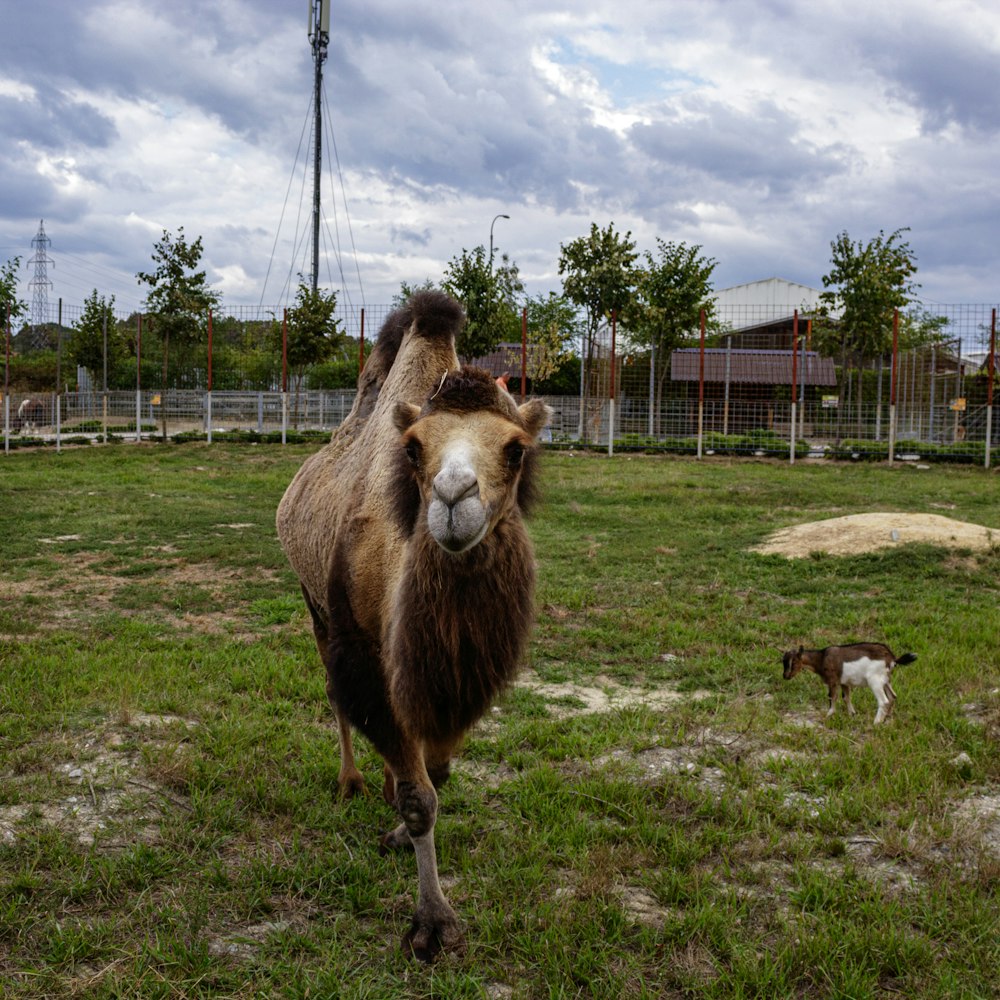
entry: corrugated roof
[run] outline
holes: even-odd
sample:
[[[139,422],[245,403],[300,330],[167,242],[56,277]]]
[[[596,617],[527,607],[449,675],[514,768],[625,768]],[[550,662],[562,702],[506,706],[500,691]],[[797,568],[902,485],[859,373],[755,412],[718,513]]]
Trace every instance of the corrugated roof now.
[[[792,379],[792,352],[787,350],[765,350],[705,348],[704,375],[706,382],[726,382],[727,353],[729,357],[729,382],[733,384],[790,384]],[[796,378],[799,384],[836,387],[834,359],[820,357],[815,351],[798,352]],[[671,381],[699,381],[699,348],[686,348],[673,351],[671,355]]]

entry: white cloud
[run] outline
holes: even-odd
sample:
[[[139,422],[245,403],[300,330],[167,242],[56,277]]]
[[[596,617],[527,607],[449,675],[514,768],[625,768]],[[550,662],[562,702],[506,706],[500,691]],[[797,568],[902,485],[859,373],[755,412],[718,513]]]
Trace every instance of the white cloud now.
[[[1000,14],[993,5],[963,0],[848,0],[836,6],[793,4],[784,0],[587,0],[570,10],[549,0],[501,0],[486,6],[451,0],[423,9],[384,0],[346,0],[335,8],[325,96],[348,199],[346,212],[327,134],[323,277],[345,283],[356,300],[359,269],[367,302],[387,302],[404,282],[440,277],[451,256],[488,241],[490,220],[500,211],[512,216],[496,225],[497,244],[518,263],[532,293],[558,287],[559,245],[611,220],[649,250],[657,237],[695,242],[718,261],[717,284],[733,284],[775,274],[816,285],[829,262],[829,241],[843,228],[857,239],[909,225],[925,292],[938,300],[995,298],[997,193],[993,181],[1000,142]],[[203,236],[206,265],[230,305],[279,294],[305,265],[310,192],[303,162],[293,178],[296,149],[308,128],[311,70],[301,0],[187,0],[155,9],[132,0],[77,5],[65,0],[41,0],[10,8],[0,93],[0,173],[0,247],[28,247],[39,218],[45,218],[57,262],[54,277],[76,291],[96,277],[74,274],[75,260],[97,260],[123,303],[139,299],[134,280],[163,229]]]

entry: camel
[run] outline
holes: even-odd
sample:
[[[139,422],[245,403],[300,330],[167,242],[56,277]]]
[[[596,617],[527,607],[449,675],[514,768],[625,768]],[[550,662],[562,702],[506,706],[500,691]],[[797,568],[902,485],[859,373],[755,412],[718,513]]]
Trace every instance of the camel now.
[[[416,293],[386,319],[362,376],[352,410],[326,446],[304,462],[281,500],[276,516],[279,539],[300,581],[327,676],[326,691],[338,723],[340,754],[339,791],[345,799],[365,791],[352,748],[352,727],[367,736],[384,761],[383,797],[398,811],[400,823],[380,840],[382,851],[412,846],[416,855],[418,890],[416,910],[401,945],[408,955],[429,963],[442,951],[464,951],[463,930],[439,883],[434,836],[439,790],[465,734],[512,679],[522,660],[533,617],[534,555],[522,518],[536,498],[537,437],[550,418],[550,409],[537,399],[519,405],[487,372],[459,365],[453,342],[465,319],[460,305],[439,291]]]

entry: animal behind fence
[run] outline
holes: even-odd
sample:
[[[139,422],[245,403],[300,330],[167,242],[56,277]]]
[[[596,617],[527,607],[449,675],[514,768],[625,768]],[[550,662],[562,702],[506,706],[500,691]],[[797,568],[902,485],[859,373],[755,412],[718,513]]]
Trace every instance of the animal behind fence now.
[[[43,403],[35,398],[29,397],[22,400],[15,413],[12,422],[12,429],[14,433],[35,432],[44,424],[45,409]]]

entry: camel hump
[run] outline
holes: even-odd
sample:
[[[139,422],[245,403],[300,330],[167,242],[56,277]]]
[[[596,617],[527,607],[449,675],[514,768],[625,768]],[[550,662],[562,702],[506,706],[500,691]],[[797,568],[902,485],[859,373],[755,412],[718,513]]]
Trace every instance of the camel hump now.
[[[381,373],[383,380],[395,359],[405,333],[412,328],[419,335],[431,340],[444,339],[453,342],[465,321],[465,315],[461,305],[442,291],[424,290],[413,294],[402,307],[393,311],[386,319],[379,333],[376,346],[366,366],[366,371],[370,365],[374,373]]]
[[[424,290],[412,294],[405,304],[388,315],[379,332],[375,347],[365,365],[359,384],[358,400],[356,405],[358,417],[366,417],[372,412],[380,391],[397,356],[404,336],[411,328],[419,335],[430,340],[446,340],[452,344],[465,322],[465,313],[458,302],[444,293],[436,290]]]

